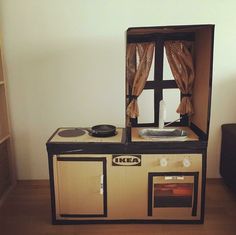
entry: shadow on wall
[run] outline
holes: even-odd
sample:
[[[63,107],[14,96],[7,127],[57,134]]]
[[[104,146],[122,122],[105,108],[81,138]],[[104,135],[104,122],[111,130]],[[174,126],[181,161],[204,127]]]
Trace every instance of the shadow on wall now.
[[[220,177],[219,170],[220,157],[221,145],[221,125],[227,123],[236,123],[236,111],[235,107],[236,93],[236,75],[232,75],[227,78],[222,77],[218,78],[217,77],[213,78],[213,87],[211,107],[211,120],[209,140],[208,151],[208,162],[207,178],[213,178]],[[216,172],[217,169],[217,174]]]

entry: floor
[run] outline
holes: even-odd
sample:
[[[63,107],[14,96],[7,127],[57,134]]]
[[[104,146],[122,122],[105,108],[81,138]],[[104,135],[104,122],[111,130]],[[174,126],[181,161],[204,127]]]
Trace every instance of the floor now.
[[[221,180],[208,180],[206,193],[206,217],[204,225],[163,225],[159,224],[145,225],[136,225],[138,224],[125,225],[51,225],[50,220],[50,204],[49,185],[48,181],[20,181],[10,195],[6,201],[0,209],[0,234],[3,235],[56,235],[85,235],[96,235],[135,234],[139,235],[143,234],[172,235],[170,234],[179,235],[187,234],[194,235],[236,235],[236,195],[229,191],[228,189]]]

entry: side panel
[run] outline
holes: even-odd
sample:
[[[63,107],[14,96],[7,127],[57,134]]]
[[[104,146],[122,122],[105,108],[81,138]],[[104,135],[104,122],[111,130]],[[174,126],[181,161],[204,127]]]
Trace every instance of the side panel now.
[[[211,97],[212,70],[213,50],[213,41],[214,27],[204,27],[196,31],[195,52],[195,77],[193,93],[193,97],[192,97],[194,109],[194,114],[192,118],[191,122],[207,135],[208,135],[209,121],[210,117]]]

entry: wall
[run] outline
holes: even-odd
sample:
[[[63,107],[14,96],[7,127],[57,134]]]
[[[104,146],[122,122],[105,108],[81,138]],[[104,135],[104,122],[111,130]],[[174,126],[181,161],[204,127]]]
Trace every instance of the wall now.
[[[8,77],[9,97],[18,175],[18,179],[41,179],[48,178],[47,158],[45,144],[50,135],[59,126],[89,126],[100,123],[109,123],[124,127],[124,115],[125,47],[125,31],[128,27],[141,26],[205,24],[216,24],[215,39],[213,90],[209,147],[208,152],[208,177],[218,177],[220,142],[220,127],[222,123],[236,122],[236,110],[233,106],[236,95],[236,70],[235,66],[236,56],[236,33],[235,29],[236,17],[234,10],[236,6],[235,1],[193,0],[180,0],[150,0],[146,1],[128,0],[83,0],[0,0],[0,12],[1,16],[0,20]]]

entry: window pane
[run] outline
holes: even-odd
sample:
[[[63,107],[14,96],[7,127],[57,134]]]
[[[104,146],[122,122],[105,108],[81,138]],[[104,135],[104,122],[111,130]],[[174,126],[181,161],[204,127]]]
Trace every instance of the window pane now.
[[[163,63],[163,80],[174,80],[174,78],[171,71],[166,55],[166,51],[164,47]]]
[[[155,65],[154,67],[155,61],[155,50],[154,48],[153,58],[151,66],[147,80],[148,81],[153,81],[154,79],[154,69]],[[137,50],[136,52],[137,62],[137,67],[138,65],[140,60]]]
[[[143,90],[143,91],[139,97],[138,100],[139,112],[138,123],[153,123],[154,121],[154,91],[152,90]]]
[[[164,89],[163,92],[163,100],[165,101],[166,111],[166,118],[165,122],[171,122],[179,118],[180,118],[180,116],[176,111],[177,108],[180,102],[180,93],[179,89]]]
[[[155,48],[154,50],[152,64],[150,69],[149,76],[148,75],[147,81],[153,81],[154,79],[154,69],[155,65],[154,67],[155,61]]]

